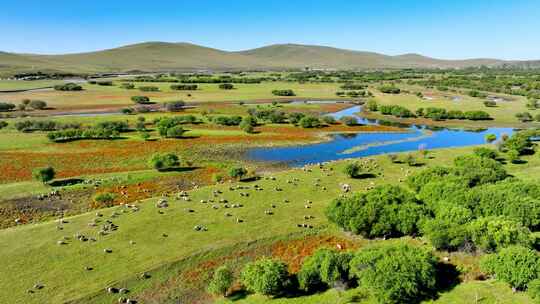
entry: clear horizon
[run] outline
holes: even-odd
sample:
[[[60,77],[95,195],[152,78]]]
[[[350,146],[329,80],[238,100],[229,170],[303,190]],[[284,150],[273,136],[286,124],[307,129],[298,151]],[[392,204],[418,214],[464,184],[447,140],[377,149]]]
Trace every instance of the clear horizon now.
[[[439,3],[435,1],[364,1],[358,4],[343,0],[327,1],[290,1],[276,0],[259,3],[243,0],[226,3],[215,1],[182,2],[165,0],[156,5],[140,1],[108,1],[78,2],[62,0],[51,3],[35,0],[30,0],[23,3],[5,3],[0,14],[0,27],[4,29],[0,45],[0,51],[16,53],[55,54],[90,52],[150,41],[171,42],[186,42],[227,51],[239,51],[275,44],[289,43],[327,46],[344,49],[373,52],[389,55],[412,53],[443,59],[492,58],[510,60],[540,60],[540,40],[533,30],[540,27],[540,8],[535,1],[520,0],[507,3],[500,1],[468,1],[460,0],[449,3]]]

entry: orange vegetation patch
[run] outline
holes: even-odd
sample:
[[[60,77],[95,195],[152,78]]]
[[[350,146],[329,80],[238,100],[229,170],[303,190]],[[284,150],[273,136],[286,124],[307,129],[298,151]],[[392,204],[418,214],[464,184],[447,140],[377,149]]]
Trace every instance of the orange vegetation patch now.
[[[305,258],[312,255],[314,251],[320,248],[331,248],[339,250],[350,250],[358,248],[356,244],[349,240],[332,236],[314,236],[309,238],[290,241],[279,241],[272,246],[272,256],[281,260],[282,260],[288,264],[290,272],[294,273],[298,272]]]

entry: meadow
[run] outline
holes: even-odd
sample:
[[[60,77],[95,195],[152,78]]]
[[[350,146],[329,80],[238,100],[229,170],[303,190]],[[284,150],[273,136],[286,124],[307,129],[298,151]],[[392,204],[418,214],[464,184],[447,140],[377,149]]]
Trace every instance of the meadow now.
[[[325,210],[332,200],[343,195],[344,183],[351,187],[353,193],[363,193],[376,186],[391,184],[406,187],[406,178],[427,168],[452,164],[456,156],[470,154],[475,147],[424,151],[420,146],[414,151],[394,155],[398,161],[386,155],[292,168],[282,163],[257,162],[246,158],[245,153],[249,148],[309,144],[328,140],[331,133],[406,132],[393,126],[351,124],[341,121],[324,123],[319,127],[304,127],[291,119],[299,112],[322,123],[322,115],[374,100],[380,105],[399,105],[414,111],[420,108],[433,107],[464,111],[486,111],[494,119],[482,121],[452,120],[435,121],[422,118],[399,118],[365,110],[355,115],[389,121],[461,128],[509,127],[538,128],[538,121],[518,121],[516,114],[528,111],[534,116],[538,110],[530,107],[531,98],[512,91],[485,92],[505,98],[492,107],[485,107],[485,97],[470,97],[471,86],[451,86],[445,90],[423,83],[444,78],[436,71],[431,73],[403,71],[375,72],[308,72],[261,72],[234,74],[244,81],[248,78],[266,78],[260,83],[233,83],[235,89],[221,90],[218,83],[197,83],[198,90],[174,91],[168,82],[138,82],[129,76],[136,89],[121,89],[124,78],[105,78],[114,85],[82,83],[83,91],[59,91],[50,89],[0,94],[0,102],[19,104],[25,99],[46,101],[46,109],[18,109],[0,113],[0,127],[0,270],[0,303],[115,303],[123,296],[145,303],[377,303],[364,288],[331,288],[323,292],[274,298],[248,293],[242,289],[238,276],[243,266],[262,257],[271,257],[286,262],[291,273],[297,273],[306,257],[323,247],[355,250],[374,244],[402,241],[409,244],[430,246],[428,238],[405,236],[398,240],[368,239],[342,230],[325,218]],[[486,278],[479,267],[480,253],[435,251],[435,255],[459,271],[460,284],[439,292],[437,297],[422,303],[535,303],[525,292],[512,292],[510,285]],[[56,124],[58,132],[65,125],[89,131],[101,123],[125,123],[127,128],[113,137],[98,139],[85,137],[56,141],[47,138],[52,131],[17,130],[16,125],[26,121]],[[511,176],[533,182],[540,180],[540,159],[537,154],[519,156],[517,161],[510,161],[511,154],[507,153],[500,159]],[[210,295],[206,290],[215,268],[229,264],[237,277],[227,298]],[[16,81],[0,80],[0,90],[23,90],[59,84],[62,80]],[[181,125],[181,136],[171,136],[160,132],[160,120],[176,119],[192,115],[196,121]],[[158,170],[149,161],[153,155],[171,153],[180,157],[180,164],[169,170]],[[370,160],[377,168],[362,178],[351,178],[344,171],[348,164]],[[47,166],[53,167],[57,176],[49,184],[36,180],[33,170]],[[216,118],[237,116],[242,120],[255,119],[251,128],[217,123]],[[381,93],[380,85],[389,83],[402,89],[399,94]],[[186,103],[178,113],[166,109],[165,103],[181,100]],[[247,169],[247,177],[241,181],[230,173],[232,168]],[[137,105],[130,99],[137,95],[149,96],[151,104]],[[263,113],[283,113],[280,123],[256,115]],[[350,83],[357,86],[355,96],[335,93],[351,91],[342,87]],[[292,90],[295,96],[276,96],[274,90]],[[157,86],[158,92],[142,92],[137,87]],[[125,288],[126,294],[110,293],[108,287]],[[111,196],[105,204],[96,199],[101,195]],[[305,103],[306,100],[336,101],[332,103]],[[126,108],[134,109],[133,114],[120,114]],[[225,73],[212,76],[217,79],[231,76]],[[484,147],[500,148],[495,142]],[[151,111],[136,111],[146,105]]]
[[[381,169],[377,177],[365,179],[350,179],[341,171],[349,161],[335,162],[323,167],[313,166],[308,170],[298,169],[264,175],[261,180],[238,183],[234,182],[200,188],[189,192],[186,198],[170,195],[145,200],[135,206],[119,206],[66,218],[61,222],[55,221],[0,230],[0,239],[4,246],[0,258],[5,275],[0,286],[0,298],[9,298],[15,302],[40,303],[45,299],[50,302],[80,301],[84,303],[101,303],[111,301],[117,296],[106,293],[105,288],[112,286],[124,287],[130,290],[130,297],[137,298],[139,292],[150,298],[144,303],[152,303],[152,295],[158,297],[175,289],[175,285],[169,287],[167,282],[174,282],[175,270],[171,265],[180,260],[195,255],[244,242],[250,242],[306,232],[306,228],[298,228],[297,224],[306,222],[304,215],[310,215],[315,218],[307,221],[317,234],[333,236],[361,246],[365,241],[338,231],[326,221],[323,212],[329,201],[341,193],[340,181],[349,183],[354,191],[361,191],[371,185],[395,183],[412,173],[430,166],[450,163],[454,156],[469,152],[470,148],[434,151],[430,159],[422,159],[423,167],[410,167],[393,163],[385,156],[375,158]],[[532,174],[540,164],[538,156],[526,158],[527,164],[507,166],[510,173],[523,176],[530,180],[536,180],[539,175]],[[469,269],[474,269],[474,258],[463,257],[461,253],[449,254],[452,263],[469,262]],[[97,232],[108,220],[119,228],[102,235]],[[487,283],[480,283],[473,287],[456,289],[450,293],[470,293],[470,288],[479,288]],[[502,293],[511,303],[523,295],[510,296],[502,287]],[[169,207],[159,209],[156,204],[162,199],[167,200]],[[34,284],[43,284],[44,288],[28,293]],[[145,272],[152,277],[148,280],[135,279]],[[440,303],[445,303],[444,298],[452,299],[456,295],[443,295]],[[193,230],[196,225],[205,227],[207,231]],[[322,295],[315,295],[314,302],[321,300]],[[273,215],[266,215],[264,210],[273,210]],[[87,240],[80,242],[81,235]],[[250,193],[246,197],[239,193]]]

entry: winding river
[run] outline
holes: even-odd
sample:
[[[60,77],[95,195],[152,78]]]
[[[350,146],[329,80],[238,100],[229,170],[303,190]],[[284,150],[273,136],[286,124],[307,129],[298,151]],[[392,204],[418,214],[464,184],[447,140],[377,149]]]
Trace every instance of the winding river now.
[[[484,144],[486,134],[495,134],[499,139],[502,134],[512,135],[513,128],[490,128],[479,131],[471,131],[459,129],[430,129],[426,126],[414,126],[406,127],[408,132],[353,133],[341,134],[333,134],[330,141],[314,144],[282,147],[260,148],[251,149],[247,151],[247,158],[257,161],[280,162],[295,167],[316,163],[356,157],[361,157],[389,153],[411,151],[416,151],[420,149],[429,149],[459,147]],[[354,106],[338,112],[328,114],[338,119],[344,116],[351,116],[361,111],[361,106]],[[381,122],[374,120],[368,120],[360,117],[359,122],[363,124],[377,125]]]

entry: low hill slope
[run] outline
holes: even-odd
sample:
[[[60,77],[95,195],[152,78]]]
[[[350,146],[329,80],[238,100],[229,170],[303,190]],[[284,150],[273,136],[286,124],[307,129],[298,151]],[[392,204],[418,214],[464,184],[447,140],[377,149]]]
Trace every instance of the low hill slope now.
[[[393,56],[370,52],[355,51],[323,46],[290,44],[279,44],[238,52],[231,52],[185,43],[147,42],[112,49],[83,53],[60,55],[45,55],[0,53],[0,73],[15,72],[44,71],[54,71],[80,73],[143,71],[222,70],[277,69],[303,68],[308,67],[326,69],[363,69],[386,68],[458,68],[483,65],[492,66],[507,65],[525,67],[531,67],[540,66],[540,61],[505,61],[493,59],[447,60],[436,59],[416,54],[409,54]]]

